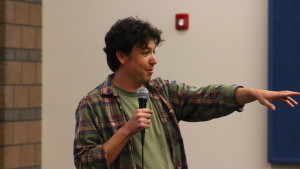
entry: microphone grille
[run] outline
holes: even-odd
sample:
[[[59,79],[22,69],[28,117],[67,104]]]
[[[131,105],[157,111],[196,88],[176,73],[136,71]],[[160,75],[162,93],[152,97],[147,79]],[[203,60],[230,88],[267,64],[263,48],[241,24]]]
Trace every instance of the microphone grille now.
[[[143,87],[139,87],[141,88],[138,88],[137,92],[137,96],[138,98],[147,99],[148,97],[148,93],[149,93],[147,88]]]

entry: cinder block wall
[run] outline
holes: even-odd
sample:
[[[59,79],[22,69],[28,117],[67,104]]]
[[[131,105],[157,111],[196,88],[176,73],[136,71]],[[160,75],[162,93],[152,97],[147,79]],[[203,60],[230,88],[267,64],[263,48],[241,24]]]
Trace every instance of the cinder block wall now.
[[[0,0],[0,169],[6,169],[10,168],[19,169],[23,168],[30,169],[36,169],[41,168],[41,91],[42,45],[41,41],[42,27],[42,0]]]

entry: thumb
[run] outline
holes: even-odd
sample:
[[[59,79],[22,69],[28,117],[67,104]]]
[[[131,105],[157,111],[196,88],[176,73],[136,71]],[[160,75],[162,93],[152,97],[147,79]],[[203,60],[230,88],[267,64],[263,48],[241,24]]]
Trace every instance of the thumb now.
[[[262,100],[261,103],[262,104],[271,109],[274,111],[276,110],[276,109],[275,105],[274,105],[267,100]]]

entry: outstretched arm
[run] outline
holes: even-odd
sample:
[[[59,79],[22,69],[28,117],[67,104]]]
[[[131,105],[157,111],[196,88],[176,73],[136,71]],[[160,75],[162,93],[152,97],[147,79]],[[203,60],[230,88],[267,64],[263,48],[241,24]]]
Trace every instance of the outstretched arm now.
[[[300,93],[299,92],[287,91],[283,91],[275,92],[277,91],[272,91],[257,89],[238,88],[236,92],[237,103],[240,105],[244,105],[244,104],[252,102],[256,100],[257,100],[263,105],[264,105],[273,110],[276,110],[276,107],[270,102],[275,101],[282,101],[289,105],[290,107],[294,107],[299,104],[296,101],[290,97],[292,96],[296,96],[300,95]]]

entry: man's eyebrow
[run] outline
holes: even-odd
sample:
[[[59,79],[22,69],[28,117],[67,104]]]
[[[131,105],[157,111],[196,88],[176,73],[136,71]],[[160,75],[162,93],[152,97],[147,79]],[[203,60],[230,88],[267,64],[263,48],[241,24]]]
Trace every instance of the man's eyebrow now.
[[[151,50],[151,48],[150,47],[147,47],[143,48],[140,49],[144,50]]]
[[[156,48],[155,46],[154,48],[148,47],[143,48],[146,49],[150,49],[148,50],[152,49],[155,50]]]

